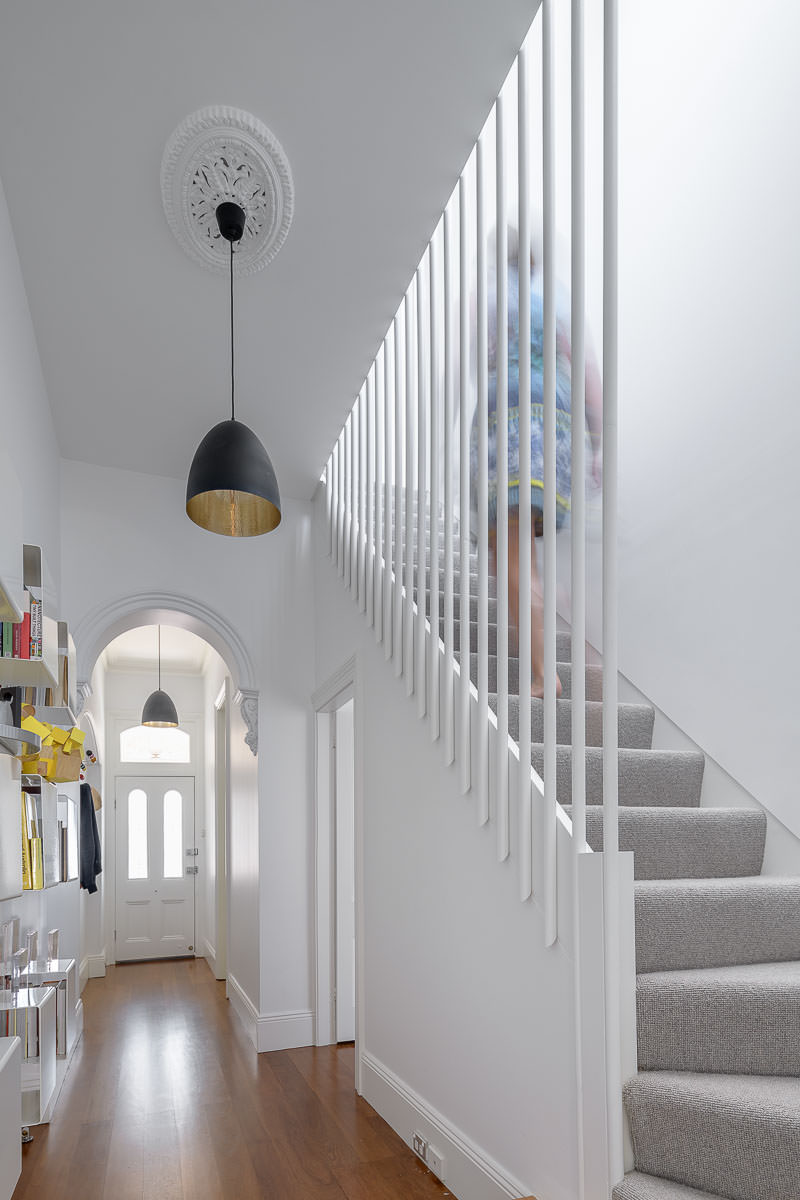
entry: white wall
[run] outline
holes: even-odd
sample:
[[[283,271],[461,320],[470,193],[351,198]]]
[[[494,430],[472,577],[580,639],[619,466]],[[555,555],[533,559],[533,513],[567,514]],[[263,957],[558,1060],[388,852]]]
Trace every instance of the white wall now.
[[[0,489],[2,493],[3,519],[16,525],[18,546],[26,541],[43,546],[49,570],[58,589],[60,573],[59,459],[55,435],[25,290],[3,190],[0,183],[0,431]],[[47,910],[44,893],[27,893],[18,899],[0,902],[0,924],[14,915],[20,915],[23,935],[30,928],[47,931]]]
[[[223,660],[216,653],[212,653],[203,675],[204,697],[203,703],[205,752],[203,770],[205,801],[200,845],[204,866],[202,871],[201,900],[203,916],[203,939],[200,944],[200,952],[206,956],[212,969],[216,970],[218,942],[216,892],[218,882],[217,877],[216,807],[217,803],[216,786],[216,719],[215,704],[228,672]]]
[[[800,159],[791,141],[800,97],[795,50],[800,35],[800,9],[774,0],[755,8],[741,0],[664,6],[625,0],[621,10],[621,317],[622,341],[620,613],[621,670],[793,832],[800,834],[795,757],[797,701],[794,668],[800,660],[800,569],[796,549],[800,486],[796,458],[800,442],[798,304],[800,238],[795,202],[800,186]]]
[[[102,612],[108,604],[146,593],[168,593],[198,599],[230,623],[249,654],[260,696],[259,754],[256,760],[242,741],[246,728],[236,712],[232,736],[231,889],[232,934],[228,966],[258,1015],[310,1013],[309,893],[311,889],[309,825],[313,747],[309,700],[313,685],[313,582],[309,540],[310,505],[285,499],[280,529],[262,539],[226,539],[200,530],[185,516],[185,482],[66,461],[62,463],[62,499],[64,538],[64,609],[74,629],[89,614]]]
[[[561,946],[544,951],[542,913],[535,902],[519,903],[516,860],[497,864],[495,827],[478,828],[474,796],[461,796],[456,767],[444,767],[442,742],[431,744],[428,724],[420,720],[404,689],[328,558],[320,554],[316,561],[317,684],[321,687],[354,652],[358,657],[359,682],[356,689],[356,754],[363,792],[364,890],[363,900],[364,946],[365,1093],[409,1141],[415,1118],[406,1104],[392,1113],[382,1079],[392,1077],[459,1133],[481,1162],[492,1161],[505,1178],[516,1178],[543,1200],[573,1200],[577,1190],[575,1129],[574,1038],[571,995],[572,965]],[[457,1192],[481,1198],[513,1194],[494,1190],[484,1176],[477,1190]]]

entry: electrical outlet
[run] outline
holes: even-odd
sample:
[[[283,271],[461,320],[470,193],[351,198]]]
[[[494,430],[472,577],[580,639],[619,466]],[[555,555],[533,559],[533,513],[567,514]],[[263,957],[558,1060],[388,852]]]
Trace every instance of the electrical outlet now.
[[[432,1173],[438,1177],[443,1183],[445,1176],[445,1160],[443,1155],[432,1145],[427,1146],[426,1163]]]
[[[421,1158],[423,1162],[427,1162],[428,1143],[421,1133],[415,1131],[412,1136],[412,1150]]]

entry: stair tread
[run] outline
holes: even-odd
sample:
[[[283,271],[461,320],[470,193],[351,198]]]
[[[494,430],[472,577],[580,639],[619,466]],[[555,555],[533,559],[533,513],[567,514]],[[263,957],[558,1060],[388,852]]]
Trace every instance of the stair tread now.
[[[799,1076],[800,1068],[800,960],[642,974],[637,977],[637,1013],[639,1068],[650,1071],[666,1070],[766,1076]]]
[[[635,1171],[627,1174],[621,1182],[613,1189],[612,1200],[725,1200],[716,1194],[703,1191],[666,1179]]]
[[[694,751],[666,751],[621,747],[618,756],[618,774],[619,802],[621,806],[699,807],[705,760],[702,753]],[[589,747],[585,751],[587,804],[599,804],[602,798],[603,747]],[[571,765],[572,748],[566,745],[556,746],[557,796],[560,803],[567,803],[571,798]],[[531,763],[541,775],[543,769],[544,745],[534,740],[531,749]]]
[[[638,1072],[624,1087],[624,1098],[630,1124],[636,1168],[642,1172],[674,1180],[734,1200],[791,1200],[800,1195],[800,1078],[670,1071]]]

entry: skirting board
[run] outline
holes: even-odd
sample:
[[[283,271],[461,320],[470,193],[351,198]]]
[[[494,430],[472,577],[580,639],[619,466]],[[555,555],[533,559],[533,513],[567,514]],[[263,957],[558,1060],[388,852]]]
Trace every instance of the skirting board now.
[[[216,970],[216,951],[207,938],[203,938],[203,954],[215,978],[218,978]]]
[[[253,1044],[259,1053],[313,1045],[313,1014],[309,1011],[301,1011],[267,1014],[259,1014],[252,1002],[230,972],[227,979],[229,999]]]
[[[97,955],[90,955],[83,958],[80,963],[79,970],[79,995],[83,992],[87,981],[91,978],[104,978],[106,975],[106,962],[105,953]]]
[[[503,1200],[530,1196],[530,1190],[505,1171],[481,1149],[378,1060],[368,1053],[361,1054],[363,1096],[411,1148],[413,1132],[419,1131],[445,1159],[445,1186],[459,1200]]]

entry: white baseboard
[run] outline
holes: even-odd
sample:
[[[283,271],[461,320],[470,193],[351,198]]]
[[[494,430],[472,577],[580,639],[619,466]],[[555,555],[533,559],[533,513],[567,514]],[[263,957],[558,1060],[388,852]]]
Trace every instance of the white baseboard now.
[[[207,938],[203,938],[203,955],[206,959],[214,977],[217,978],[216,965],[216,951]]]
[[[87,956],[88,970],[88,978],[104,978],[106,975],[106,959],[105,952],[100,954]]]
[[[79,966],[78,987],[79,996],[83,992],[89,977],[89,967],[88,958],[84,957],[81,961]]]
[[[361,1054],[361,1079],[363,1096],[411,1148],[413,1132],[419,1131],[445,1159],[444,1182],[452,1195],[460,1200],[507,1200],[530,1195],[530,1190],[513,1177],[389,1069],[367,1052]]]
[[[255,1048],[259,1053],[313,1045],[313,1014],[309,1011],[303,1011],[267,1014],[260,1014],[235,977],[229,973],[227,977],[228,997]]]
[[[257,1047],[260,1053],[313,1045],[313,1032],[313,1015],[311,1011],[292,1011],[283,1013],[261,1014],[258,1020]]]

